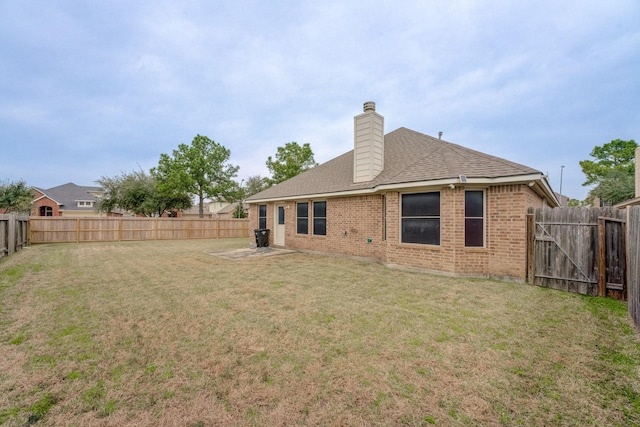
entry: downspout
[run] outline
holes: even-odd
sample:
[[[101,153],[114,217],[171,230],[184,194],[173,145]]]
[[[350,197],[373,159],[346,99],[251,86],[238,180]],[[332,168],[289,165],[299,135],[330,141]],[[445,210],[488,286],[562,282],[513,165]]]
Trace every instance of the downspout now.
[[[457,247],[456,249],[457,241],[457,205],[456,188],[452,183],[452,187],[453,207],[453,227],[454,239],[451,240],[454,242],[453,253],[453,272],[456,273],[457,271]]]
[[[384,263],[387,263],[387,211],[386,213],[387,206],[387,202],[386,193],[382,193],[382,218],[383,222],[382,227],[382,236],[379,255],[380,260]]]

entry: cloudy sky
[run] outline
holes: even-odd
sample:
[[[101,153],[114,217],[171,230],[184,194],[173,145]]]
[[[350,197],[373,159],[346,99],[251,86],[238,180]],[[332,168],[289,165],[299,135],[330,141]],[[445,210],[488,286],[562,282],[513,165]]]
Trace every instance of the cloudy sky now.
[[[588,191],[578,161],[588,159],[592,148],[618,138],[640,140],[640,2],[634,0],[498,1],[245,1],[26,1],[0,0],[0,181],[24,180],[30,185],[48,188],[69,182],[93,186],[98,178],[156,166],[161,153],[170,153],[181,143],[190,143],[196,134],[205,135],[231,150],[230,163],[240,167],[238,180],[254,175],[269,176],[264,161],[289,141],[310,144],[320,164],[353,148],[353,116],[362,112],[363,101],[376,101],[376,110],[385,117],[385,133],[403,126],[435,137],[441,130],[445,140],[530,166],[548,174],[550,183],[558,192],[562,176],[563,194],[582,200]]]

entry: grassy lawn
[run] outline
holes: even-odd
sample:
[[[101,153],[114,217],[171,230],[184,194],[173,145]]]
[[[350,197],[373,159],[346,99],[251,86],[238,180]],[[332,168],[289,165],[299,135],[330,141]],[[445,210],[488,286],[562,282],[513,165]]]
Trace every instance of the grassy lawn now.
[[[411,426],[548,425],[587,426],[640,425],[640,343],[622,303],[499,281],[445,277],[389,269],[373,263],[298,253],[234,261],[212,256],[209,252],[246,247],[249,240],[227,240],[44,245],[30,247],[0,261],[0,425],[154,426],[403,425]]]

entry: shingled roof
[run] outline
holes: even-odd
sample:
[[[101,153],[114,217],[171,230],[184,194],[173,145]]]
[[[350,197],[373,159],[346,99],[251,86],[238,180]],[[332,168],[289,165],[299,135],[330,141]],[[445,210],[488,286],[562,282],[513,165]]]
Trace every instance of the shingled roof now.
[[[68,183],[55,187],[45,189],[34,187],[38,191],[56,202],[63,210],[93,210],[93,207],[81,207],[77,206],[77,201],[87,201],[96,202],[99,200],[93,195],[102,191],[101,187],[91,186],[79,186],[73,183]]]
[[[458,182],[460,175],[465,175],[470,182],[489,182],[508,178],[524,181],[544,178],[541,172],[526,166],[470,149],[402,127],[384,136],[384,170],[371,181],[354,184],[353,180],[354,154],[353,150],[312,169],[250,197],[246,202],[254,202],[298,197],[325,196],[359,193],[369,193],[384,188],[397,188],[440,183],[446,185],[449,180]]]

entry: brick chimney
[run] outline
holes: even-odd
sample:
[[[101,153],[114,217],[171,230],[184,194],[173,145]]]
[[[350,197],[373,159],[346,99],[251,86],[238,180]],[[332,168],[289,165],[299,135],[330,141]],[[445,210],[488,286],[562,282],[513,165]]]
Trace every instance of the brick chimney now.
[[[354,117],[354,183],[368,182],[374,179],[384,168],[384,117],[375,112],[375,102],[364,102],[364,113]]]

